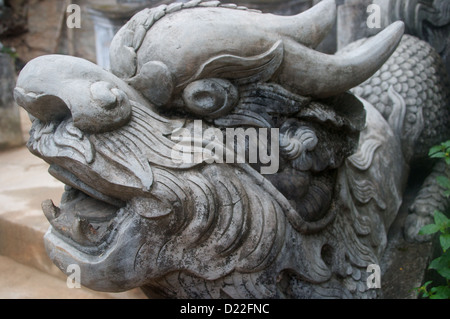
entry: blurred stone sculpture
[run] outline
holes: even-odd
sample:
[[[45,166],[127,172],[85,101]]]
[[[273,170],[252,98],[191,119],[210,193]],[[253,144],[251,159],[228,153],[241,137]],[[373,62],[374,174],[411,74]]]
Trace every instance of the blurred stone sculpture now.
[[[58,208],[49,200],[43,202],[43,210],[51,225],[44,239],[50,258],[64,271],[70,263],[80,265],[82,284],[96,290],[121,291],[140,286],[150,297],[194,298],[375,298],[380,291],[367,286],[367,266],[379,263],[387,242],[387,232],[398,211],[409,170],[410,150],[420,136],[421,118],[413,122],[405,120],[406,108],[399,93],[389,83],[388,96],[393,108],[387,119],[371,104],[347,92],[376,73],[397,48],[404,31],[403,22],[397,22],[353,50],[336,55],[327,55],[314,50],[335,22],[336,6],[333,0],[326,0],[297,16],[278,16],[216,1],[195,1],[147,9],[138,13],[116,34],[111,46],[111,73],[80,58],[55,55],[43,56],[29,62],[20,74],[15,91],[16,102],[30,113],[33,123],[28,144],[30,151],[50,164],[49,173],[68,185]],[[271,159],[277,169],[273,174],[262,174]],[[223,140],[234,129],[230,145]],[[251,153],[257,143],[259,157]],[[271,154],[260,151],[269,147]]]
[[[383,19],[383,25],[386,26],[395,21],[401,20],[405,22],[406,33],[417,37],[424,41],[428,42],[441,56],[444,60],[448,74],[450,71],[450,37],[448,36],[450,31],[450,2],[446,0],[374,0],[373,3],[379,5],[381,9],[381,15]]]
[[[430,44],[411,35],[404,35],[398,49],[376,74],[368,80],[351,91],[373,104],[386,119],[393,111],[392,107],[394,103],[400,103],[405,105],[405,123],[402,138],[413,138],[416,142],[403,144],[409,148],[402,150],[407,157],[410,167],[426,169],[432,164],[431,174],[426,177],[420,190],[410,208],[411,214],[407,217],[404,230],[407,240],[421,242],[430,240],[431,236],[419,235],[419,231],[423,226],[432,222],[434,210],[445,211],[450,205],[450,201],[444,194],[445,190],[436,180],[439,175],[450,176],[450,172],[444,162],[439,160],[435,164],[429,159],[428,152],[431,147],[449,139],[450,135],[449,121],[450,117],[450,83],[443,60]],[[352,44],[342,51],[351,50],[368,40],[362,39]],[[399,95],[399,99],[395,100],[390,97],[390,90],[394,90]]]

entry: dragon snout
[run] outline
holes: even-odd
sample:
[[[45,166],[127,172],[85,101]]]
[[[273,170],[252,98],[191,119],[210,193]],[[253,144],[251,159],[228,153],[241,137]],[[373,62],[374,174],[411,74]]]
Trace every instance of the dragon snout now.
[[[74,126],[84,132],[97,133],[115,130],[128,122],[131,115],[131,105],[128,95],[121,87],[120,80],[104,74],[105,71],[97,66],[86,61],[81,64],[79,60],[73,61],[73,57],[56,56],[46,56],[30,61],[20,74],[14,92],[15,99],[18,105],[22,106],[29,114],[45,123],[54,122],[60,122],[70,117],[73,119]],[[74,64],[82,73],[84,69],[89,69],[88,76],[81,77],[65,71],[67,64]],[[49,66],[54,72],[42,69],[42,65]],[[46,64],[42,63],[41,59],[46,59]]]
[[[14,90],[14,96],[16,103],[25,109],[29,114],[38,119],[44,122],[59,121],[71,115],[71,113],[69,109],[62,99],[56,96],[51,95],[39,94],[32,92],[27,92],[24,88],[20,87],[16,87]]]

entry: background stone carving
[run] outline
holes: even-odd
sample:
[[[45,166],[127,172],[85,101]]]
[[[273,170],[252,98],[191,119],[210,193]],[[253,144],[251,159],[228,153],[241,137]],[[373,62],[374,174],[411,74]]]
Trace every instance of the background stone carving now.
[[[392,21],[401,20],[405,22],[407,33],[416,36],[432,45],[435,50],[441,55],[445,62],[447,73],[450,74],[450,2],[446,0],[413,0],[409,1],[405,0],[374,0],[374,3],[379,5],[382,9],[383,27],[389,25]]]

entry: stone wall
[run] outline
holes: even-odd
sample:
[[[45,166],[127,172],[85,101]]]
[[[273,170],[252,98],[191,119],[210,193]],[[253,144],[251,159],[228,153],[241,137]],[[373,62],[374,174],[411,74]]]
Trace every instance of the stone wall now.
[[[23,142],[20,120],[19,107],[15,104],[13,96],[13,90],[15,86],[15,82],[16,78],[15,74],[13,61],[11,57],[7,54],[0,53],[0,149],[21,145]]]
[[[4,45],[15,49],[20,60],[26,62],[38,56],[46,54],[68,54],[84,58],[94,62],[96,61],[95,41],[95,36],[93,23],[88,12],[88,8],[94,1],[90,0],[12,0],[5,2],[6,10],[19,13],[26,22],[22,28],[0,34],[0,40]],[[67,7],[71,3],[80,5],[81,9],[81,28],[68,28],[66,24],[66,19],[71,13],[66,13]],[[114,2],[114,0],[95,1],[95,5],[108,4]],[[8,30],[4,28],[0,30]]]
[[[97,12],[104,11],[106,16],[112,12],[112,8],[116,8],[115,17],[119,27],[128,20],[137,9],[162,2],[173,2],[169,0],[164,1],[158,0],[69,0],[8,0],[0,10],[0,17],[10,15],[15,17],[15,24],[11,19],[0,25],[0,41],[4,45],[15,49],[20,59],[25,63],[38,56],[46,54],[65,54],[80,57],[97,63],[96,38],[95,22],[98,22],[98,14],[93,14],[93,8]],[[73,12],[67,12],[67,7],[71,4],[78,4],[81,9],[81,28],[68,28],[66,23],[67,19]],[[126,10],[122,10],[125,6],[129,6]]]

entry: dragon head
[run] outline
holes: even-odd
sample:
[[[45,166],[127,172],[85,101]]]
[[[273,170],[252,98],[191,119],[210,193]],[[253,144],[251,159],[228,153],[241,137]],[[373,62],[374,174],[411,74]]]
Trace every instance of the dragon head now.
[[[401,23],[395,24],[358,49],[343,56],[329,56],[313,50],[334,23],[335,3],[328,0],[297,16],[281,17],[214,2],[193,1],[143,10],[131,19],[116,35],[111,46],[111,72],[80,58],[57,55],[42,56],[29,62],[20,74],[15,91],[16,102],[30,113],[32,124],[28,149],[50,164],[49,172],[67,185],[59,208],[50,199],[42,203],[43,210],[51,225],[44,239],[51,259],[64,271],[70,263],[80,265],[82,285],[98,290],[118,291],[144,286],[149,295],[177,297],[251,297],[316,296],[326,290],[331,294],[351,295],[350,289],[335,278],[351,276],[353,267],[362,267],[360,263],[347,259],[338,238],[342,232],[336,218],[349,208],[340,196],[341,170],[347,158],[357,151],[361,131],[367,126],[365,105],[346,90],[363,81],[377,70],[393,51],[403,32]],[[302,288],[292,289],[292,281],[300,283]],[[272,170],[263,172],[271,160]]]

